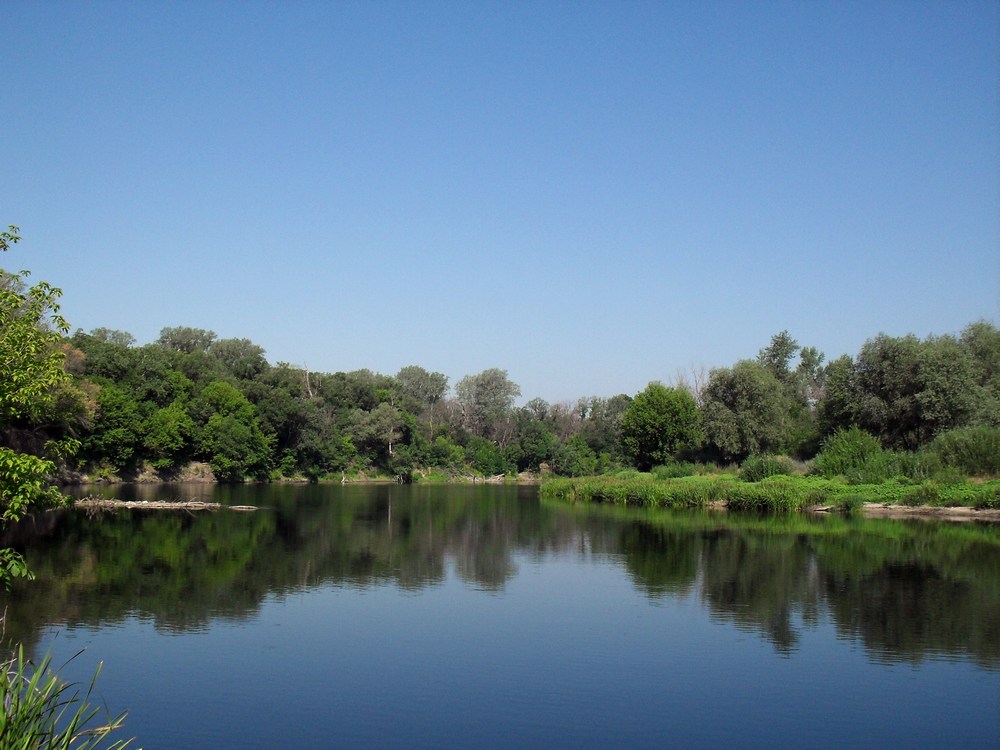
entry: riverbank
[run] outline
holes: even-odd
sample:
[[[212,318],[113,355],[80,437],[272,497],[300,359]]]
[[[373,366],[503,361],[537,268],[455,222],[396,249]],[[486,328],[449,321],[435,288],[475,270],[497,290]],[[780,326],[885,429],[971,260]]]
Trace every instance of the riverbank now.
[[[916,483],[892,480],[879,484],[853,485],[840,480],[801,476],[772,476],[757,482],[745,481],[734,475],[711,475],[658,479],[650,475],[635,475],[627,477],[600,476],[573,479],[559,478],[542,483],[541,494],[546,498],[570,502],[607,502],[620,504],[677,508],[722,508],[741,511],[770,511],[857,512],[874,517],[930,517],[1000,521],[1000,480],[984,481],[967,480],[944,484],[931,481]]]
[[[208,463],[192,462],[172,473],[161,473],[148,466],[123,474],[107,473],[92,474],[64,471],[59,477],[59,483],[64,486],[75,486],[129,484],[220,484]],[[491,484],[518,483],[533,484],[542,481],[542,475],[530,472],[522,472],[516,475],[446,474],[434,469],[418,469],[413,472],[410,482],[420,484]],[[249,480],[245,483],[300,484],[316,483],[321,484],[381,484],[404,483],[404,477],[358,470],[351,472],[341,472],[314,479],[299,475],[289,477],[279,476],[264,480]]]

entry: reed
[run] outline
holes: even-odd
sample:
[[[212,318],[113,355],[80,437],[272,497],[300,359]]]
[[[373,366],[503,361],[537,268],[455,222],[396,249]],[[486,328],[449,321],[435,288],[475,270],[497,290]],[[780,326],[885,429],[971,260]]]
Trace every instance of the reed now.
[[[832,506],[853,510],[866,503],[886,505],[923,505],[942,507],[1000,508],[1000,480],[981,482],[963,480],[951,483],[942,483],[932,480],[917,482],[904,479],[893,479],[873,484],[852,484],[842,478],[832,479],[816,476],[770,476],[758,482],[742,481],[731,475],[693,476],[659,480],[646,473],[628,477],[608,476],[552,479],[542,484],[540,491],[543,498],[572,502],[601,502],[618,504],[678,508],[698,508],[722,501],[731,510],[790,512],[816,506]]]
[[[7,662],[0,665],[0,745],[4,750],[124,750],[133,740],[120,740],[102,745],[114,731],[121,729],[126,714],[103,720],[104,712],[89,702],[100,670],[100,665],[82,695],[77,685],[63,681],[51,668],[51,657],[47,654],[38,665],[33,665],[24,655],[23,647],[19,646]]]

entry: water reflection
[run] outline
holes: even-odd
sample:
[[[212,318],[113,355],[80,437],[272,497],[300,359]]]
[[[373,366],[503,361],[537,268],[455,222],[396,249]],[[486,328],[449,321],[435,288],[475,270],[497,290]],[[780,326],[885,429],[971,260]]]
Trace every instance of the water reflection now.
[[[32,644],[41,626],[52,624],[107,626],[133,616],[150,619],[160,631],[182,633],[205,628],[213,618],[236,620],[255,614],[266,597],[326,585],[364,588],[389,584],[414,593],[440,584],[452,573],[471,588],[501,595],[525,560],[543,560],[550,554],[621,564],[635,587],[651,600],[696,595],[713,618],[759,634],[781,654],[795,654],[806,628],[829,619],[842,637],[860,640],[874,660],[917,662],[931,654],[967,655],[991,669],[1000,667],[1000,529],[995,527],[791,517],[764,519],[723,515],[542,504],[531,487],[267,487],[131,488],[113,490],[184,498],[201,491],[201,498],[268,508],[254,513],[125,512],[93,519],[77,513],[47,514],[14,531],[7,541],[23,548],[38,577],[34,584],[17,586],[5,599],[8,637]]]

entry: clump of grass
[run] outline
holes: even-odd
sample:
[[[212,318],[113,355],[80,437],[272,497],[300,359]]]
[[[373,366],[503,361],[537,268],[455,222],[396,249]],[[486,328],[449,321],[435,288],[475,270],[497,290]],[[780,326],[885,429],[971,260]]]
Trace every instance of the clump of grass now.
[[[746,458],[740,466],[739,473],[740,478],[749,482],[757,482],[771,476],[792,475],[795,470],[795,464],[785,456],[763,455],[754,455]]]
[[[695,475],[698,471],[698,467],[695,463],[681,462],[670,462],[670,463],[653,467],[650,473],[657,479],[666,479],[686,477]]]
[[[860,495],[855,493],[850,493],[842,496],[837,500],[837,508],[846,514],[852,514],[856,513],[862,508],[864,501]]]
[[[756,483],[741,482],[729,484],[726,488],[726,501],[729,508],[735,510],[760,511],[778,511],[785,512],[798,510],[809,504],[805,485],[792,477],[782,476],[773,476]]]
[[[102,747],[106,750],[124,750],[133,740],[120,740],[108,745],[101,745],[112,733],[120,729],[124,721],[125,714],[99,722],[102,711],[89,702],[100,670],[100,666],[82,696],[76,685],[64,681],[51,670],[51,658],[48,654],[36,667],[26,658],[21,646],[7,662],[0,665],[0,747],[6,750],[89,750]]]

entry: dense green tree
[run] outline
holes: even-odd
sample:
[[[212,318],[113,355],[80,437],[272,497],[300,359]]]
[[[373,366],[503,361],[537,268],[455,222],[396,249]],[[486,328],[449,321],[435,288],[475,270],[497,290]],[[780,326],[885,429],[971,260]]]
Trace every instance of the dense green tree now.
[[[962,331],[960,341],[971,357],[974,376],[981,392],[970,422],[1000,428],[1000,329],[988,322],[982,320],[971,324]]]
[[[595,452],[591,449],[582,435],[575,435],[564,444],[557,446],[551,466],[555,473],[566,476],[584,476],[596,474],[598,470],[598,458]]]
[[[187,354],[198,351],[207,352],[216,339],[216,335],[213,331],[197,328],[181,326],[177,327],[166,327],[162,329],[156,343],[165,348]]]
[[[666,463],[681,454],[696,449],[701,443],[702,433],[697,406],[691,393],[677,388],[669,388],[661,383],[651,383],[634,397],[622,417],[621,426],[622,451],[640,470],[647,471],[657,464]]]
[[[632,399],[627,394],[619,394],[609,398],[594,397],[582,400],[580,410],[585,416],[580,433],[597,456],[605,455],[613,459],[619,455],[621,443],[621,425],[622,419]]]
[[[822,396],[826,370],[822,365],[825,356],[813,347],[802,348],[785,330],[773,336],[768,346],[759,351],[757,362],[763,367],[780,383],[785,396],[787,413],[784,425],[784,433],[776,446],[785,452],[807,458],[815,454],[819,447],[820,434],[817,405]],[[797,365],[793,366],[797,355],[799,360]]]
[[[219,481],[236,482],[249,478],[263,479],[268,476],[272,459],[270,442],[264,434],[255,420],[246,420],[234,413],[215,413],[209,419],[203,430],[200,445],[201,451]]]
[[[519,470],[538,471],[542,463],[551,463],[560,448],[560,441],[547,425],[541,421],[529,418],[518,428],[517,441],[519,452],[517,463]]]
[[[779,448],[785,438],[788,413],[788,401],[785,389],[772,372],[758,362],[744,360],[729,368],[718,368],[711,371],[708,382],[702,393],[703,402],[701,412],[704,430],[708,444],[721,459],[727,461],[738,461],[752,454],[770,452]]]
[[[521,392],[519,386],[510,380],[506,371],[498,368],[490,368],[476,375],[465,376],[455,385],[457,399],[462,409],[464,425],[471,434],[493,440],[503,445],[510,436],[509,424],[514,400]]]
[[[110,382],[106,382],[101,385],[97,398],[97,412],[92,429],[82,442],[86,457],[92,462],[99,463],[118,471],[135,466],[142,446],[144,422],[140,405],[125,388]]]
[[[793,372],[790,366],[792,361],[801,348],[795,339],[790,336],[787,329],[773,336],[769,345],[759,351],[758,363],[766,369],[780,382],[791,385],[794,377]]]
[[[444,397],[448,389],[448,377],[438,372],[430,372],[420,366],[410,365],[400,369],[396,376],[402,392],[414,402],[417,408],[421,410],[430,408]]]
[[[516,470],[516,466],[497,444],[489,440],[476,436],[471,436],[465,450],[467,460],[473,469],[486,476],[493,476],[510,473]]]
[[[621,436],[623,452],[639,469],[647,471],[655,465],[665,463],[681,454],[697,448],[703,438],[696,404],[692,395],[686,390],[667,387],[655,382],[634,397],[623,415],[621,423]]]
[[[218,479],[225,481],[239,481],[245,478],[263,478],[267,476],[273,459],[271,438],[263,432],[254,407],[242,392],[232,385],[223,381],[212,381],[192,403],[191,413],[197,423],[203,425],[199,442],[199,453],[211,466]]]
[[[396,376],[396,380],[405,398],[409,400],[405,407],[411,411],[417,416],[423,416],[427,424],[427,435],[429,440],[433,438],[436,407],[441,402],[448,390],[448,377],[438,372],[429,372],[423,368],[415,365],[410,365],[400,369]]]
[[[357,446],[367,446],[376,451],[381,451],[384,447],[386,455],[391,456],[393,452],[393,447],[403,436],[403,429],[404,422],[403,413],[397,408],[387,403],[381,403],[370,411],[356,410],[352,422],[351,438]]]
[[[265,357],[265,350],[247,339],[232,338],[213,341],[209,346],[207,352],[218,360],[225,372],[241,380],[251,380],[256,378],[269,367],[268,363]]]
[[[179,403],[175,402],[154,412],[147,421],[143,444],[146,454],[150,459],[154,468],[164,470],[176,468],[191,456],[196,428],[186,409]]]
[[[996,419],[995,406],[1000,400],[990,387],[983,361],[968,340],[948,336],[930,337],[922,341],[915,336],[893,337],[882,334],[865,342],[855,361],[843,357],[828,368],[824,401],[820,408],[825,431],[857,426],[878,437],[886,447],[913,450],[929,442],[936,435],[951,429],[977,424],[990,424]],[[980,344],[989,341],[989,327],[979,327],[971,336]]]

